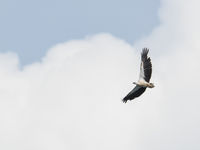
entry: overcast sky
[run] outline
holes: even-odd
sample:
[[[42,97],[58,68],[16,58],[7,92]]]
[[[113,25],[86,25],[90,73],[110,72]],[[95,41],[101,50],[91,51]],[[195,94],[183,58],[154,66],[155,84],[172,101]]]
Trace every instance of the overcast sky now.
[[[200,79],[199,62],[200,50],[199,41],[200,29],[199,8],[200,2],[196,0],[162,0],[153,4],[142,1],[136,9],[145,10],[145,13],[138,13],[136,19],[143,20],[136,26],[130,18],[125,21],[132,23],[131,27],[118,27],[115,21],[110,21],[105,14],[101,16],[102,21],[109,20],[109,28],[102,30],[97,26],[93,29],[77,26],[76,22],[72,22],[70,26],[75,27],[68,36],[64,36],[67,32],[63,27],[59,28],[59,22],[54,23],[58,25],[49,29],[55,33],[46,35],[42,30],[47,28],[46,33],[48,32],[47,22],[34,24],[30,18],[36,18],[41,15],[40,21],[45,20],[46,8],[50,13],[53,8],[41,3],[32,3],[23,2],[7,4],[0,10],[11,15],[11,10],[17,10],[19,6],[24,8],[12,13],[20,18],[13,17],[10,21],[12,28],[3,21],[4,31],[0,41],[5,45],[1,47],[0,62],[0,149],[7,150],[56,150],[81,150],[112,150],[145,150],[149,149],[158,150],[199,150],[200,128],[199,91]],[[140,53],[142,47],[151,48],[149,53],[153,64],[153,73],[151,81],[155,84],[155,88],[149,89],[140,97],[125,104],[120,100],[135,86],[131,83],[137,80],[139,75]],[[89,10],[86,14],[79,12],[79,18],[82,13],[85,17],[83,22],[90,22],[92,10],[99,14],[107,12],[118,18],[119,13],[115,13],[102,0],[102,4],[92,2],[96,8]],[[118,8],[122,8],[128,12],[120,12],[124,15],[119,18],[119,22],[124,22],[124,17],[133,15],[132,6],[123,2],[117,4]],[[50,5],[60,7],[58,16],[63,19],[64,10],[65,6],[57,2]],[[86,3],[78,5],[70,3],[72,7],[67,6],[74,11],[74,15],[68,16],[71,20],[76,18],[74,7],[86,6]],[[98,15],[93,14],[94,24],[98,24]],[[150,17],[156,19],[152,22],[142,21]],[[27,18],[28,29],[21,21]],[[75,29],[80,29],[81,33],[74,35]],[[31,41],[28,32],[35,35]],[[36,25],[41,31],[32,30]],[[152,10],[149,15],[145,8]],[[30,55],[24,51],[29,48]],[[37,11],[34,7],[42,7]],[[6,49],[6,45],[13,46]],[[127,34],[130,29],[132,34]],[[19,39],[21,44],[16,44]],[[21,53],[17,48],[22,48]],[[144,17],[146,13],[149,17]],[[57,35],[56,30],[60,30]],[[51,37],[56,38],[51,41]],[[36,43],[34,49],[31,48]]]

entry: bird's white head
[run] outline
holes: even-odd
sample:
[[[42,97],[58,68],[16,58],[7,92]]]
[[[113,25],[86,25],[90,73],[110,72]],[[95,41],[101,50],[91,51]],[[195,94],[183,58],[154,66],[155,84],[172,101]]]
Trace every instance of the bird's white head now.
[[[154,88],[155,87],[153,83],[149,83],[150,87],[149,85],[149,88]]]

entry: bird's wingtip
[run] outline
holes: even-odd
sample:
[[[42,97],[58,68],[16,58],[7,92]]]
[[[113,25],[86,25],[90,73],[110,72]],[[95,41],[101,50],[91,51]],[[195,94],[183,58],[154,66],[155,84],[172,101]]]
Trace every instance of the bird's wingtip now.
[[[125,98],[123,98],[122,101],[123,103],[127,103],[128,100]]]
[[[142,50],[142,54],[148,54],[149,50],[148,48],[144,47]]]

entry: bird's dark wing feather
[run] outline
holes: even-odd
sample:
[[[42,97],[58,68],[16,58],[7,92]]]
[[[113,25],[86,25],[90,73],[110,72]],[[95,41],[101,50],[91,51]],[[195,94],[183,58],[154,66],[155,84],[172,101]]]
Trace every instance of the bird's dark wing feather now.
[[[144,77],[143,77],[146,82],[149,82],[151,77],[152,71],[152,65],[150,57],[147,56],[149,51],[149,49],[145,48],[142,50],[141,57],[141,66],[144,67],[140,69],[143,69]]]
[[[138,85],[136,85],[134,89],[130,92],[128,94],[126,97],[124,97],[122,101],[125,103],[129,100],[131,100],[137,97],[139,97],[143,92],[144,94],[144,92],[146,89],[146,87],[142,87]]]

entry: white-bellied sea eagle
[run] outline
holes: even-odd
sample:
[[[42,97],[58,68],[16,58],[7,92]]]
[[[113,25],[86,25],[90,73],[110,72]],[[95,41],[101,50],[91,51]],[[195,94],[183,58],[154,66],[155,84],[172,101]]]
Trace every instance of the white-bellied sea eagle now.
[[[133,90],[128,93],[127,96],[124,97],[122,101],[125,103],[129,100],[133,100],[134,98],[138,97],[145,92],[145,91],[147,87],[149,88],[153,88],[154,86],[154,84],[153,83],[149,83],[151,77],[152,71],[152,66],[150,57],[147,56],[149,51],[149,49],[145,48],[144,47],[141,54],[141,58],[140,73],[138,82],[133,82],[133,84],[137,84],[136,85]]]

